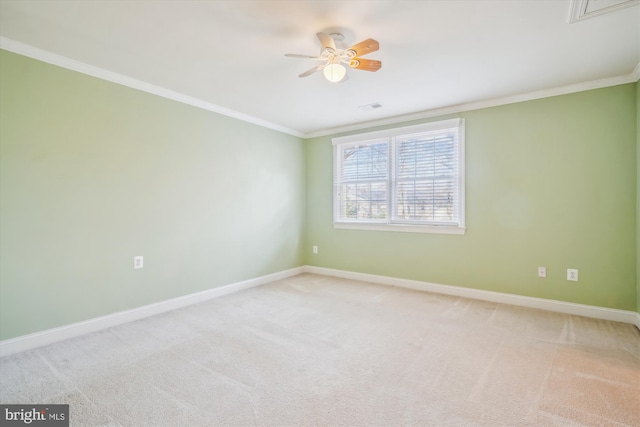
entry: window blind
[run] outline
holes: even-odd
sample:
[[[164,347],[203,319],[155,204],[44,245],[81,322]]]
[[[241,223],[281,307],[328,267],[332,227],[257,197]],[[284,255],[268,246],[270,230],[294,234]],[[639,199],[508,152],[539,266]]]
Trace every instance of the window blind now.
[[[385,221],[388,215],[389,145],[387,140],[378,140],[352,145],[340,146],[337,155],[337,167],[333,169],[339,173],[333,178],[336,186],[337,199],[334,205],[334,217],[344,220],[360,220]]]
[[[334,223],[372,224],[464,227],[463,119],[455,119],[445,121],[334,139]]]
[[[392,220],[400,222],[427,222],[435,224],[457,224],[459,201],[457,189],[458,180],[457,129],[455,128],[409,136],[395,137],[393,155],[394,177],[395,181],[393,185],[393,213]]]

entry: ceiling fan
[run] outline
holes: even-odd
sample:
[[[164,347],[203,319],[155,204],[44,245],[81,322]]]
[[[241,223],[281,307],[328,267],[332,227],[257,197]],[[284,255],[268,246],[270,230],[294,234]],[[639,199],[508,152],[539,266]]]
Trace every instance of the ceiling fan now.
[[[284,54],[288,57],[302,58],[322,61],[322,63],[300,74],[299,77],[306,77],[318,71],[322,70],[325,78],[331,82],[341,82],[347,79],[345,64],[351,68],[374,72],[381,68],[381,61],[365,59],[360,57],[379,50],[379,43],[375,40],[370,38],[354,45],[346,48],[343,43],[344,37],[341,33],[334,33],[328,34],[320,32],[316,34],[322,46],[322,50],[319,56],[315,56],[292,54]]]

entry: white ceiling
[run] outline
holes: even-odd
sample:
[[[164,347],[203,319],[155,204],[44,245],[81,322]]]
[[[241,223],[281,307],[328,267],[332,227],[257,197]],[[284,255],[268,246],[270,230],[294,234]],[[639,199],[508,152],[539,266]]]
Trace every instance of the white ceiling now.
[[[392,1],[301,1],[242,0],[220,1],[122,1],[0,0],[0,33],[4,47],[17,45],[37,48],[190,97],[207,107],[303,137],[363,126],[364,122],[382,123],[462,105],[601,80],[637,76],[640,59],[640,7],[636,5],[569,24],[572,0]],[[381,49],[366,58],[382,60],[383,66],[377,73],[350,69],[348,82],[329,84],[319,72],[303,79],[296,76],[316,64],[312,60],[284,57],[284,53],[317,54],[321,50],[315,32],[340,29],[349,45],[370,37],[379,41]],[[357,107],[378,101],[384,107],[364,112]],[[602,6],[608,0],[596,0]]]

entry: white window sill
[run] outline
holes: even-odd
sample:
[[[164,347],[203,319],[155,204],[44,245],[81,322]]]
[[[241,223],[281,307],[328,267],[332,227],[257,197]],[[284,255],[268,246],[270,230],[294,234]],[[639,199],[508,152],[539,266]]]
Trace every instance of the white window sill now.
[[[418,225],[400,224],[349,222],[334,222],[333,224],[335,229],[350,229],[357,230],[380,231],[402,232],[423,233],[446,234],[463,235],[466,231],[466,227],[452,226]]]

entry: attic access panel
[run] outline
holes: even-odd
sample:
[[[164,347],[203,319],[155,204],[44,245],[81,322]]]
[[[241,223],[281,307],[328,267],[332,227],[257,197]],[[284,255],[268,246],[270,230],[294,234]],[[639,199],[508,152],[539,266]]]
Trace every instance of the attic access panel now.
[[[569,19],[569,23],[573,23],[612,12],[629,7],[640,5],[640,0],[572,0],[571,5]]]

